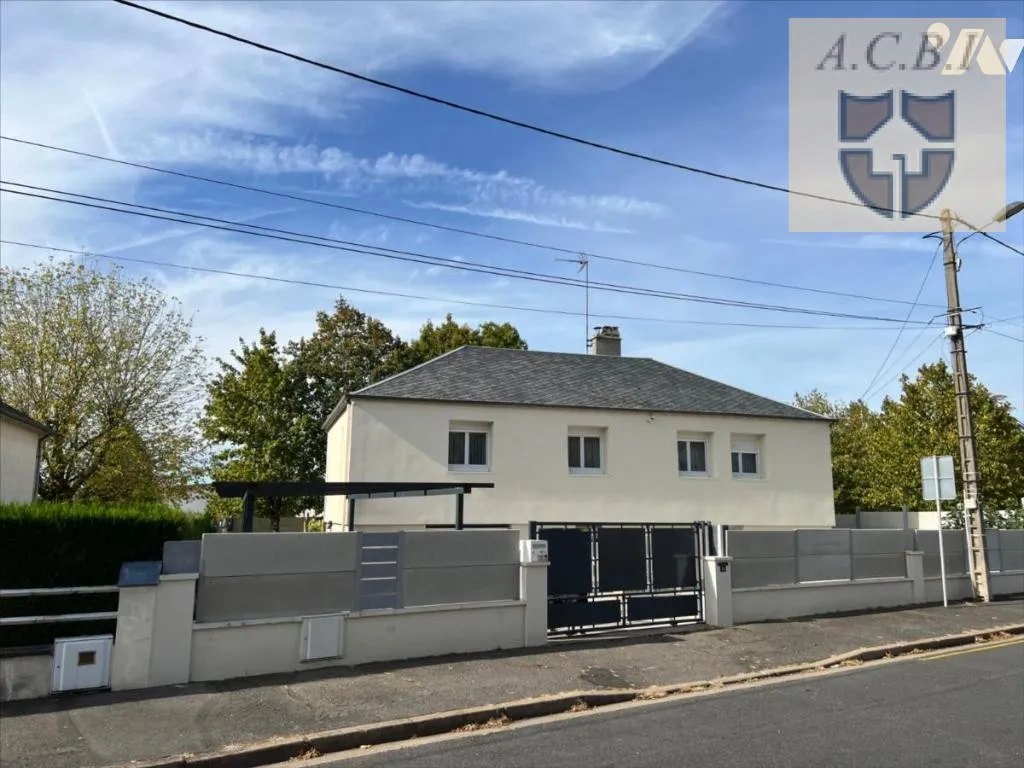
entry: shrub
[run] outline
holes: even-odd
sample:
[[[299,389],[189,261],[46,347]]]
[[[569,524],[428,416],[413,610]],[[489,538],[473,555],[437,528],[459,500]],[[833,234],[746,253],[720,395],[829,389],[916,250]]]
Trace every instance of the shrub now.
[[[158,504],[37,503],[29,505],[0,505],[0,589],[116,585],[122,562],[161,559],[163,543],[168,540],[194,539],[211,529],[209,518],[190,514]],[[17,616],[116,610],[117,594],[35,598],[0,599],[0,616]],[[112,621],[87,624],[49,624],[3,628],[0,632],[0,647],[44,644],[56,637],[113,632]]]

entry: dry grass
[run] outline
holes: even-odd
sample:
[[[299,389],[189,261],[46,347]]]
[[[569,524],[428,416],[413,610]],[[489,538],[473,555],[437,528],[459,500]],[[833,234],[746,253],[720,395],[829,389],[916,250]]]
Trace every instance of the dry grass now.
[[[833,666],[842,668],[858,667],[864,664],[864,661],[861,659],[854,658],[845,660]]]
[[[289,759],[289,762],[293,762],[309,760],[316,758],[321,757],[322,753],[316,749],[311,747]]]
[[[645,701],[646,700],[653,700],[665,698],[668,694],[663,690],[655,688],[650,688],[640,692],[637,696],[635,700]]]
[[[490,719],[484,723],[469,723],[458,728],[453,731],[459,733],[464,732],[471,732],[489,729],[499,728],[509,724],[513,721],[504,713],[498,717]]]
[[[586,711],[591,709],[590,705],[584,701],[578,699],[568,710],[568,712],[573,713]]]
[[[1014,639],[1013,635],[1004,631],[992,633],[986,635],[982,635],[975,638],[975,643],[983,643],[1003,641]]]

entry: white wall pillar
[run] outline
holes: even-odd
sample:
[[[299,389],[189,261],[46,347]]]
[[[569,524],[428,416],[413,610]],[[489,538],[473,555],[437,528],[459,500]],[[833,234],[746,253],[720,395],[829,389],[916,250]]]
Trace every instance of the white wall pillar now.
[[[121,587],[119,591],[115,638],[112,654],[111,673],[111,687],[114,691],[148,687],[149,683],[149,672],[153,641],[153,627],[156,610],[157,585],[145,586]]]
[[[156,610],[153,627],[153,641],[150,668],[149,686],[175,685],[189,682],[196,585],[198,574],[170,574],[161,576],[157,589]]]
[[[705,622],[711,626],[728,627],[733,625],[733,609],[732,600],[731,569],[732,557],[703,557],[703,578]]]
[[[537,540],[521,540],[520,545],[521,566],[520,571],[520,599],[526,602],[524,634],[524,643],[525,647],[540,646],[547,644],[548,595],[547,593],[548,569],[546,542]]]
[[[927,602],[925,591],[924,564],[923,559],[924,555],[924,551],[906,551],[906,573],[907,577],[912,583],[912,591],[913,601],[915,604]]]
[[[159,584],[150,586],[122,587],[119,592],[118,613],[111,673],[111,688],[116,691],[185,683],[189,682],[191,642],[197,574],[161,575]]]

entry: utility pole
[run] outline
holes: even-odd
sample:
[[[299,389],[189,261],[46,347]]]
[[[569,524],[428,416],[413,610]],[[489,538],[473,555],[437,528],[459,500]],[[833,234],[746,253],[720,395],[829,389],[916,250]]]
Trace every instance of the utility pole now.
[[[980,494],[980,475],[977,463],[976,448],[969,397],[969,387],[964,337],[957,274],[958,266],[953,237],[953,214],[947,209],[942,211],[941,218],[948,313],[946,335],[950,339],[954,387],[956,402],[957,432],[961,464],[964,516],[964,524],[967,531],[972,582],[976,596],[985,602],[990,601],[989,578],[984,539],[984,524]]]

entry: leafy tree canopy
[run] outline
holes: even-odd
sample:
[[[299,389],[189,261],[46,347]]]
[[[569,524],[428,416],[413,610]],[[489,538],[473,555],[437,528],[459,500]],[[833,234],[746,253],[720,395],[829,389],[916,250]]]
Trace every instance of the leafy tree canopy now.
[[[944,361],[922,366],[913,380],[904,374],[899,398],[886,398],[877,413],[860,401],[848,404],[833,402],[817,390],[795,397],[796,405],[837,419],[832,430],[833,479],[837,512],[853,512],[856,508],[871,509],[929,509],[931,503],[923,500],[920,487],[920,458],[931,455],[952,455],[957,469],[958,493],[960,489],[960,460],[956,429],[956,407],[952,373]],[[970,395],[982,489],[982,500],[993,525],[992,513],[999,509],[1018,510],[1024,493],[1024,429],[1014,416],[1010,402],[971,377]]]
[[[70,500],[82,495],[110,500],[174,498],[197,476],[202,447],[195,429],[195,405],[200,397],[204,362],[201,349],[179,304],[146,280],[130,279],[120,268],[100,269],[98,265],[52,260],[23,269],[0,268],[0,395],[6,402],[54,429],[56,434],[45,441],[40,492],[43,499]]]

